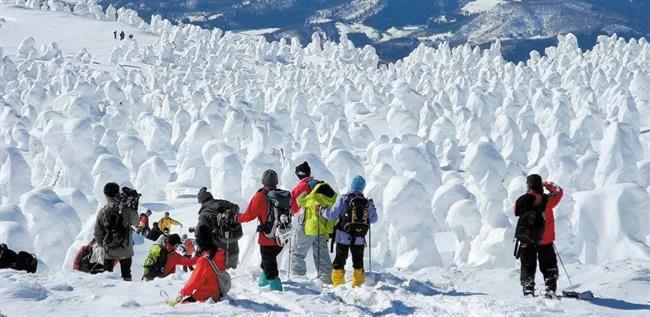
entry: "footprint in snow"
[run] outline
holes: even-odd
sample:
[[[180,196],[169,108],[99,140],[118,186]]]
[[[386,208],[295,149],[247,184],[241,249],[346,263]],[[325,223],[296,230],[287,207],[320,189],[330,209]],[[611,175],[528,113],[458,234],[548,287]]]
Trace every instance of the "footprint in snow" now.
[[[137,308],[141,305],[134,300],[131,300],[121,304],[121,307],[130,308]]]
[[[51,290],[57,291],[70,292],[74,290],[75,289],[71,286],[67,284],[58,284],[60,285],[56,285],[52,287],[51,286]]]

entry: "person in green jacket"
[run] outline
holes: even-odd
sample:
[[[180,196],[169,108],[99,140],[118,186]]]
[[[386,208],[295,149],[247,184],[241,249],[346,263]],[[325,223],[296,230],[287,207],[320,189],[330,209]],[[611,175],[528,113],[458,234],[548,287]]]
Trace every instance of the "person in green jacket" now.
[[[311,248],[319,279],[325,284],[330,284],[332,267],[327,244],[327,240],[334,230],[335,222],[328,220],[320,215],[319,211],[321,207],[331,209],[336,201],[336,194],[327,183],[318,181],[311,177],[311,172],[308,163],[304,162],[296,167],[295,172],[299,179],[298,183],[291,192],[292,199],[291,204],[292,212],[297,215],[298,221],[296,241],[292,246],[291,265],[292,274],[303,277],[306,273],[306,264],[305,257]]]

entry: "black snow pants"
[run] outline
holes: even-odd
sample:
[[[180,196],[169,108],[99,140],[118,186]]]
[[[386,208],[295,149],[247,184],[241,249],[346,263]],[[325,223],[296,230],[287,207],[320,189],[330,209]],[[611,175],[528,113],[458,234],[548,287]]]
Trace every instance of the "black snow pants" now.
[[[354,269],[363,269],[364,267],[363,257],[365,248],[364,245],[348,245],[337,243],[336,246],[336,255],[332,265],[332,268],[337,270],[344,269],[349,253],[350,251],[352,254],[352,261]]]
[[[277,257],[283,248],[280,246],[260,246],[261,260],[261,267],[264,272],[267,279],[270,280],[277,278],[279,274],[278,268]]]
[[[539,245],[531,245],[523,244],[520,246],[521,276],[520,274],[521,285],[525,287],[530,287],[534,288],[537,263],[539,261],[540,270],[544,278],[546,286],[546,290],[551,290],[555,292],[557,287],[558,271],[557,260],[553,244]]]

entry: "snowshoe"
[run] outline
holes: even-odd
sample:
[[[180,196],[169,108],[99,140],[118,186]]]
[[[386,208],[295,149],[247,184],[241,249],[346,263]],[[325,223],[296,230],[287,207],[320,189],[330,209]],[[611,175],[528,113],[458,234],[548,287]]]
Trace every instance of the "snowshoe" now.
[[[580,292],[581,293],[574,291],[562,291],[562,296],[567,297],[574,298],[582,300],[590,300],[594,298],[594,294],[590,291]]]
[[[557,295],[556,295],[555,291],[551,290],[547,290],[544,294],[544,297],[548,299],[558,299]]]

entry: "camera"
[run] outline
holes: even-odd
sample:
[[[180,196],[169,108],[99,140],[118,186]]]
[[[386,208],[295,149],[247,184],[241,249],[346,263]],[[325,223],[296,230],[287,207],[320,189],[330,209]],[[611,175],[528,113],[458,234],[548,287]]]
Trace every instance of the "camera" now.
[[[196,227],[189,227],[188,230],[190,233],[195,233],[196,231]]]
[[[140,196],[141,198],[141,194],[139,193],[134,189],[127,187],[122,187],[121,191],[122,192],[118,194],[117,199],[119,202],[129,208],[136,210],[138,209],[139,201]]]

